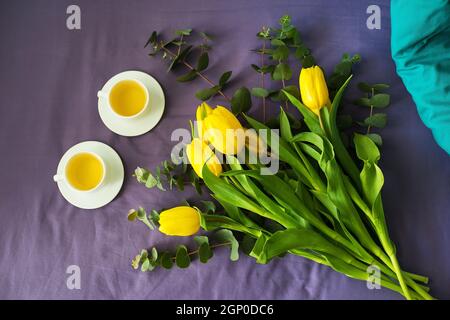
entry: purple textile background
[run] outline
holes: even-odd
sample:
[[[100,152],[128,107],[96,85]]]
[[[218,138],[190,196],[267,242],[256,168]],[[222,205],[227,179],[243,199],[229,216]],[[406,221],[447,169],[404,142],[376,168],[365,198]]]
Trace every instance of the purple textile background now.
[[[368,290],[365,283],[350,279],[327,268],[297,257],[288,257],[263,266],[243,255],[237,263],[229,262],[227,249],[219,250],[208,265],[196,262],[188,269],[161,270],[145,274],[132,270],[130,261],[140,249],[154,245],[167,249],[181,240],[162,236],[156,231],[151,233],[141,224],[127,222],[127,210],[140,205],[148,209],[167,207],[196,196],[192,193],[148,191],[130,176],[137,165],[152,167],[168,157],[171,147],[169,135],[175,128],[186,127],[198,104],[193,92],[205,85],[199,80],[191,84],[179,84],[159,59],[149,59],[143,45],[152,30],[170,31],[186,27],[209,31],[216,36],[209,73],[216,80],[221,71],[234,70],[234,84],[258,86],[258,78],[248,65],[259,62],[251,49],[258,45],[255,35],[262,25],[275,25],[282,14],[290,14],[321,65],[330,73],[343,52],[360,53],[364,61],[356,68],[356,77],[346,98],[355,98],[355,84],[360,81],[392,83],[392,105],[388,110],[390,123],[383,132],[384,140],[382,166],[386,179],[384,195],[386,213],[392,237],[397,245],[399,260],[406,270],[430,276],[432,293],[439,298],[450,298],[450,159],[434,142],[430,133],[420,121],[413,103],[397,75],[390,54],[390,23],[388,0],[364,1],[313,0],[241,1],[198,0],[194,1],[86,1],[34,1],[0,0],[0,298],[43,299],[170,299],[175,298],[198,299],[397,299],[401,296],[386,290]],[[71,206],[62,197],[52,179],[59,159],[70,146],[83,140],[98,140],[108,144],[118,151],[124,161],[126,176],[122,191],[112,203],[98,210],[86,211]],[[97,111],[96,92],[108,78],[117,73],[129,69],[142,70],[155,76],[164,88],[167,102],[163,120],[150,133],[134,138],[125,138],[112,133],[102,124]],[[70,32],[66,27],[66,7],[74,3],[81,7],[82,30]],[[366,7],[371,4],[380,4],[382,19],[381,30],[368,30],[366,26]],[[81,290],[67,290],[65,269],[73,263],[81,267]],[[262,113],[254,108],[254,116]]]

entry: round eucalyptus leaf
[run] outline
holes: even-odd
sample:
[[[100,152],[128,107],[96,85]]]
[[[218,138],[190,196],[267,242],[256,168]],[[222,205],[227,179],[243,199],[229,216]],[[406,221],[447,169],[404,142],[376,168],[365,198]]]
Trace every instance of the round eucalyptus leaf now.
[[[161,257],[161,266],[166,269],[171,269],[173,265],[173,260],[171,254],[168,252],[164,252]]]
[[[182,245],[179,245],[176,252],[176,265],[180,268],[185,268],[189,267],[190,263],[190,259],[186,246]]]
[[[390,95],[388,94],[382,93],[378,93],[380,94],[376,94],[370,98],[370,103],[373,107],[378,108],[383,108],[387,107],[390,103]]]

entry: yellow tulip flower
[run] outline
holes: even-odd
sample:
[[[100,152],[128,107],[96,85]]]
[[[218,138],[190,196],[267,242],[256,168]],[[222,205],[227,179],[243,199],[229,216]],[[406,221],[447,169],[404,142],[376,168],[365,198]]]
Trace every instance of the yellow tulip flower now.
[[[198,138],[194,138],[190,144],[186,148],[186,153],[190,163],[194,170],[201,179],[202,177],[202,171],[205,161],[208,168],[214,175],[218,176],[222,171],[222,166],[217,157],[211,149],[206,142]]]
[[[213,109],[205,102],[202,103],[202,104],[198,106],[196,113],[197,129],[198,137],[203,140],[205,128],[203,121],[205,117],[211,113]]]
[[[245,145],[245,135],[243,127],[235,116],[227,109],[221,106],[218,106],[214,109],[204,118],[203,122],[205,127],[205,138],[219,151],[224,154],[229,154],[229,155],[238,153]]]
[[[299,79],[300,91],[303,104],[316,114],[320,116],[320,109],[331,104],[330,102],[328,90],[323,72],[319,66],[316,66],[308,68],[303,68],[300,73]]]
[[[172,208],[164,211],[160,213],[159,218],[159,228],[160,232],[170,236],[190,236],[198,232],[200,228],[200,215],[198,211],[194,208],[187,206],[180,206],[178,207]]]

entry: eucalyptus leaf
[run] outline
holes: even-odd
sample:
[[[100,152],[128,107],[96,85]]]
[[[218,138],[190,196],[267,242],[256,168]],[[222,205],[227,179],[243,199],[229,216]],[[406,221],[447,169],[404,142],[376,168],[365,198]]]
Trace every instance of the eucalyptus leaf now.
[[[209,56],[207,52],[203,52],[199,57],[197,63],[197,68],[196,66],[197,71],[202,71],[206,69],[208,67],[209,63]]]
[[[223,87],[229,80],[232,74],[232,71],[226,71],[228,72],[224,72],[219,79],[219,86]]]
[[[378,108],[383,108],[387,107],[390,103],[390,96],[389,94],[379,93],[380,94],[376,94],[370,98],[370,103],[373,107]]]
[[[212,251],[210,246],[209,243],[205,242],[206,243],[202,243],[199,248],[199,252],[198,253],[200,262],[205,263],[207,263],[209,259],[211,259],[213,256],[213,251]]]
[[[228,242],[230,245],[230,260],[235,261],[239,260],[239,253],[238,249],[239,247],[239,243],[236,239],[231,231],[226,229],[223,229],[216,232],[215,231],[214,237],[217,241],[224,242]]]
[[[185,47],[172,61],[169,66],[167,71],[171,71],[176,65],[185,60],[191,51],[192,47],[192,45],[188,45],[190,46]]]
[[[271,45],[274,46],[285,46],[285,44],[282,40],[278,39],[274,38],[276,39],[272,39],[271,41]]]
[[[386,90],[389,89],[390,86],[388,84],[378,83],[380,84],[376,84],[372,85],[372,89],[373,88],[375,92],[381,92]]]
[[[158,184],[158,181],[150,172],[145,183],[145,186],[148,188],[152,188]]]
[[[256,97],[266,98],[269,94],[268,90],[264,88],[256,87],[251,89],[251,94]]]
[[[376,145],[380,147],[382,146],[382,137],[378,134],[374,133],[370,133],[365,135],[370,138],[373,142],[375,142]]]
[[[284,63],[279,63],[275,68],[272,74],[273,81],[274,80],[290,80],[292,77],[292,71],[288,64]]]
[[[250,91],[245,87],[241,87],[236,91],[231,99],[231,108],[234,114],[238,114],[247,112],[251,107],[252,104]]]
[[[369,125],[378,128],[383,128],[386,126],[387,122],[387,115],[383,113],[376,113],[371,116],[367,117],[364,121],[365,126],[366,125]]]
[[[177,247],[176,256],[176,265],[180,268],[185,268],[189,267],[190,263],[190,259],[186,246],[182,245],[180,245]]]
[[[186,82],[194,80],[198,75],[196,70],[192,70],[190,71],[184,75],[178,77],[175,79],[179,82]]]
[[[199,100],[204,101],[208,100],[213,96],[217,94],[220,90],[220,87],[218,86],[213,86],[213,87],[200,90],[195,93],[195,95]]]
[[[371,93],[372,89],[372,87],[368,84],[364,82],[359,82],[357,85],[358,89],[362,91],[362,92]]]
[[[189,36],[191,34],[192,30],[193,29],[179,29],[181,30],[177,30],[175,31],[176,35],[180,35],[181,37],[181,35],[185,36]]]
[[[144,272],[148,271],[150,267],[150,260],[147,258],[146,258],[141,265],[141,271]]]
[[[372,106],[371,105],[371,102],[369,98],[367,98],[363,97],[365,98],[360,98],[355,101],[354,103],[359,106],[368,107]]]
[[[161,265],[163,268],[168,269],[172,268],[173,264],[173,260],[171,254],[168,252],[164,252],[161,257]]]
[[[127,217],[129,221],[135,221],[135,220],[137,217],[137,211],[133,209],[130,209],[129,213],[128,211],[128,215]]]
[[[288,47],[284,45],[279,45],[272,53],[272,58],[275,60],[279,60],[279,61],[287,59],[289,55],[289,51]]]
[[[155,44],[157,39],[157,32],[155,31],[154,30],[148,40],[144,46],[144,48],[148,46],[150,44]]]

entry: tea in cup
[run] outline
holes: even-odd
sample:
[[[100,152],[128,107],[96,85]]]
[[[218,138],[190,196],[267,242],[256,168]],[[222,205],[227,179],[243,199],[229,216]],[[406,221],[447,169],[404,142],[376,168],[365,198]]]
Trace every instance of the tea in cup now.
[[[68,186],[77,191],[86,192],[95,190],[103,183],[105,175],[105,164],[102,158],[95,153],[91,152],[81,152],[72,156],[65,164],[63,173],[58,175],[58,174],[54,176],[54,182],[62,181],[66,182]]]
[[[135,79],[124,79],[116,82],[107,92],[101,91],[98,92],[98,97],[106,99],[108,106],[113,113],[122,118],[133,118],[139,116],[147,109],[149,102],[149,95],[148,90],[143,83]]]

